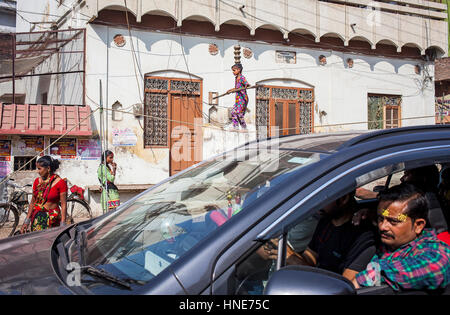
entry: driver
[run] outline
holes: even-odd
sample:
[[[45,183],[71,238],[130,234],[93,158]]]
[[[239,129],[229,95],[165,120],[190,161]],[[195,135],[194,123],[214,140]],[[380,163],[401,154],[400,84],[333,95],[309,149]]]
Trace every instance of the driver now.
[[[357,274],[353,282],[356,288],[363,286],[375,286],[385,283],[397,291],[403,289],[431,290],[446,287],[450,280],[450,247],[438,239],[434,230],[425,228],[428,217],[428,206],[427,201],[423,193],[411,184],[403,183],[380,193],[377,214],[378,227],[382,245],[373,257],[365,270]]]

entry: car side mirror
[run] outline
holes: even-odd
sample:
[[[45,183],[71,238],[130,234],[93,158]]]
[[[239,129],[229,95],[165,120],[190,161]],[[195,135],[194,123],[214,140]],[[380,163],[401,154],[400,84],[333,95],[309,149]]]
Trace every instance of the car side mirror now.
[[[352,295],[356,294],[355,288],[349,280],[338,274],[322,269],[305,266],[299,266],[287,266],[280,269],[271,276],[264,291],[264,294],[269,295]]]
[[[385,186],[383,185],[378,185],[379,186],[375,186],[373,189],[373,192],[380,192],[384,190],[385,190]]]

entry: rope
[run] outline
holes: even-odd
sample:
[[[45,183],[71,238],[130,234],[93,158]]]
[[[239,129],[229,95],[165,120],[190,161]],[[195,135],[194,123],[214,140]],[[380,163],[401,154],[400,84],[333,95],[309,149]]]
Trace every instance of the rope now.
[[[36,159],[54,144],[64,137],[86,120],[92,116],[99,108],[93,110],[88,116],[83,119],[79,121],[79,123],[75,125],[58,138],[53,142],[51,143],[40,152],[21,167],[18,169],[9,174],[0,181],[0,185],[1,185],[13,175],[17,172],[22,170],[24,168],[35,159]]]
[[[165,118],[158,117],[146,114],[142,114],[139,116],[155,119],[178,123],[180,124],[189,125],[196,127],[203,127],[207,128],[218,129],[227,132],[235,132],[230,130],[226,130],[222,128],[210,125],[204,124],[198,124],[182,121]],[[352,125],[364,124],[369,123],[382,122],[387,121],[384,119],[380,119],[376,120],[354,122],[342,123],[323,125],[316,125],[310,127],[312,128],[317,128],[330,127]],[[428,116],[419,116],[404,118],[395,119],[394,121],[400,121],[417,119],[434,118],[436,115],[430,115]],[[132,115],[134,115],[133,113],[121,110],[117,110],[108,108],[103,110],[110,110],[108,111],[114,110],[121,113]],[[293,127],[291,128],[281,128],[277,130],[281,130],[279,131],[297,129],[301,127]],[[254,133],[257,131],[247,131]],[[87,97],[92,100],[89,96]]]

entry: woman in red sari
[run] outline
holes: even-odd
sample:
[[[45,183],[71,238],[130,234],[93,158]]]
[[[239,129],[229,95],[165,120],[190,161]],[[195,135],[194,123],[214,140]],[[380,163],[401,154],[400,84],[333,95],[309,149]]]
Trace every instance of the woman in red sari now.
[[[44,156],[39,158],[36,164],[39,176],[33,183],[33,196],[29,206],[28,214],[21,229],[21,234],[28,230],[34,231],[43,230],[49,228],[65,225],[67,212],[67,182],[54,173],[59,167],[59,161],[49,156]]]

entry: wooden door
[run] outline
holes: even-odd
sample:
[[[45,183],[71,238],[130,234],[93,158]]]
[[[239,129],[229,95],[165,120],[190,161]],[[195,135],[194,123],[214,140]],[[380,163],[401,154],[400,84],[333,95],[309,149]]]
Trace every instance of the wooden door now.
[[[202,113],[201,100],[199,95],[170,94],[171,100],[170,144],[170,175],[175,174],[202,160],[202,145],[201,124]]]
[[[270,121],[270,135],[276,135],[275,132],[276,128],[278,128],[279,136],[286,135],[299,134],[299,106],[298,102],[290,100],[271,100],[270,105],[270,115],[269,113]]]
[[[400,127],[400,106],[384,106],[384,127],[385,129],[396,128]]]

